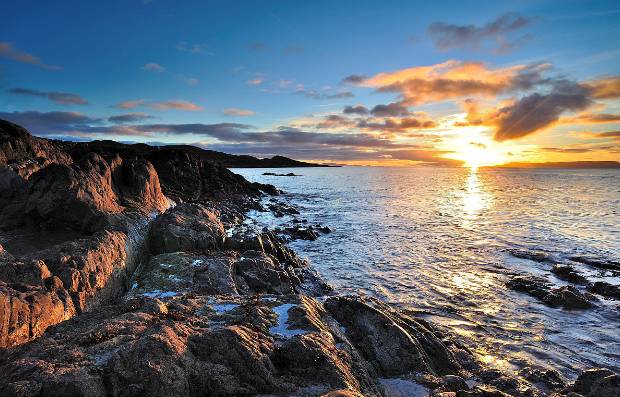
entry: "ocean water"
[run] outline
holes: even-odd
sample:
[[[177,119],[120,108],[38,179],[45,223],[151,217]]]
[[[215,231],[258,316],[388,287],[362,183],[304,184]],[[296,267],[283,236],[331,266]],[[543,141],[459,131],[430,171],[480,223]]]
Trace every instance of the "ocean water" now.
[[[620,170],[482,169],[475,171],[464,168],[406,168],[344,167],[335,168],[279,169],[275,172],[302,174],[296,177],[263,176],[264,169],[232,169],[252,181],[273,184],[287,193],[280,198],[297,206],[301,213],[297,218],[328,226],[334,231],[314,241],[295,241],[288,244],[309,261],[341,293],[355,292],[374,296],[417,312],[428,319],[447,326],[474,349],[478,357],[490,365],[507,370],[516,370],[527,365],[555,368],[571,379],[585,367],[606,366],[620,370],[620,301],[601,300],[593,310],[573,311],[551,308],[524,294],[507,289],[504,284],[512,274],[541,275],[557,286],[567,284],[550,274],[552,264],[514,257],[509,250],[541,251],[550,255],[556,263],[566,262],[570,256],[578,254],[605,260],[620,261]],[[581,266],[591,280],[603,279],[616,285],[620,284],[617,274]],[[259,226],[290,222],[290,217],[278,218],[262,213],[253,213],[253,221]]]

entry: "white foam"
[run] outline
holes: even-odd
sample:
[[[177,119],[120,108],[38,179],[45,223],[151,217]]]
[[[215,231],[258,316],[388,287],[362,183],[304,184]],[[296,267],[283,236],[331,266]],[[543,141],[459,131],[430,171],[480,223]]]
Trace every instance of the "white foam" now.
[[[220,315],[230,311],[234,309],[239,306],[238,304],[230,303],[213,303],[211,304],[216,313],[216,314]]]
[[[152,298],[166,298],[175,296],[179,295],[179,293],[174,291],[167,291],[155,290],[153,291],[144,293],[141,295],[146,296]]]
[[[204,264],[204,260],[200,259],[196,259],[192,261],[191,265],[194,267],[198,267],[203,265]]]
[[[288,315],[288,310],[296,305],[292,304],[283,304],[272,308],[278,317],[278,325],[270,328],[270,332],[275,335],[279,335],[284,337],[288,339],[289,338],[296,335],[304,334],[308,331],[297,329],[287,329]]]
[[[384,387],[386,397],[426,397],[429,393],[429,389],[421,385],[411,381],[398,378],[382,378],[378,380]]]

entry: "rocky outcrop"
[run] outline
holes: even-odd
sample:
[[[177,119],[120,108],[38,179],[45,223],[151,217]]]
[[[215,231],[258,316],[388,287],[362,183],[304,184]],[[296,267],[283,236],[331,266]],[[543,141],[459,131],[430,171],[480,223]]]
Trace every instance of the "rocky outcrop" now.
[[[33,137],[25,129],[8,122],[0,121],[0,243],[3,247],[0,253],[0,347],[13,346],[38,337],[50,326],[123,296],[136,270],[148,257],[146,243],[150,220],[170,207],[172,201],[165,194],[169,191],[180,203],[199,199],[209,203],[226,194],[227,204],[222,207],[231,219],[262,190],[270,190],[269,186],[253,184],[223,168],[181,151],[118,144],[57,142]],[[201,249],[223,245],[223,226],[214,214],[187,204],[156,225],[168,225],[156,234],[160,240],[152,245],[161,247],[163,251]],[[189,235],[175,229],[171,217],[191,217],[194,228]]]
[[[552,288],[546,280],[540,277],[534,276],[516,276],[509,280],[505,285],[514,290],[524,292],[538,299],[549,306],[556,307],[561,307],[567,309],[587,309],[594,306],[595,297],[586,292],[582,292],[574,286],[564,286],[556,288]]]
[[[184,251],[217,249],[223,246],[225,235],[224,226],[213,212],[197,204],[180,204],[156,219],[151,226],[150,235],[150,251],[155,254]]]

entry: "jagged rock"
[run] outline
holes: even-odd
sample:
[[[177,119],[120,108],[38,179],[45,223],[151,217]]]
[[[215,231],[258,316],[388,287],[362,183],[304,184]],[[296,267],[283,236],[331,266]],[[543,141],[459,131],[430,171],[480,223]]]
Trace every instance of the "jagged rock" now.
[[[573,261],[589,265],[597,268],[611,270],[620,271],[620,262],[609,260],[580,255],[576,255],[568,258]]]
[[[178,205],[157,218],[151,225],[149,244],[151,252],[155,254],[184,251],[205,250],[223,247],[225,232],[224,227],[214,213],[200,205],[187,203]]]
[[[577,272],[572,266],[556,264],[551,270],[557,277],[563,280],[568,281],[572,283],[584,285],[588,285],[589,283],[586,277]]]
[[[603,368],[593,368],[585,371],[579,375],[574,384],[574,391],[584,396],[595,397],[608,397],[620,395],[620,377],[610,370]]]
[[[543,370],[535,368],[527,367],[519,371],[520,376],[534,384],[542,386],[546,391],[563,388],[567,384],[562,377],[557,371],[550,369]]]
[[[594,306],[592,302],[595,298],[587,293],[583,293],[573,286],[565,286],[557,288],[551,288],[545,279],[534,276],[515,276],[506,283],[508,287],[514,290],[528,293],[530,295],[535,297],[550,306],[555,307],[562,307],[566,309],[586,309]]]
[[[411,371],[416,372],[425,372],[439,374],[455,374],[462,368],[452,354],[428,323],[406,316],[396,314],[379,301],[358,297],[329,297],[325,303],[326,309],[338,322],[346,328],[346,335],[361,353],[375,368],[381,376],[394,377]]]
[[[295,292],[294,286],[301,283],[297,276],[291,271],[282,266],[278,260],[263,252],[259,251],[245,251],[239,259],[234,265],[237,288],[239,291],[247,294],[260,292],[264,293],[279,294],[289,294]]]
[[[321,395],[337,389],[347,389],[351,395],[381,396],[381,388],[371,366],[346,342],[346,347],[339,347],[326,314],[318,301],[303,297],[289,302],[316,325],[312,331],[285,337],[283,343],[275,343],[269,328],[274,323],[272,306],[286,303],[249,299],[238,306],[205,310],[215,304],[203,296],[171,298],[167,303],[151,298],[134,299],[99,308],[56,326],[40,339],[8,351],[6,355],[0,357],[0,395],[34,395],[128,396],[153,396],[166,395],[189,396],[209,395],[228,396],[265,394],[272,395]]]
[[[551,254],[541,251],[522,249],[509,249],[508,252],[513,256],[517,258],[530,260],[538,262],[545,262],[552,260]]]
[[[594,293],[608,297],[616,299],[620,299],[620,286],[615,285],[602,281],[598,281],[591,284],[588,288],[588,292]]]

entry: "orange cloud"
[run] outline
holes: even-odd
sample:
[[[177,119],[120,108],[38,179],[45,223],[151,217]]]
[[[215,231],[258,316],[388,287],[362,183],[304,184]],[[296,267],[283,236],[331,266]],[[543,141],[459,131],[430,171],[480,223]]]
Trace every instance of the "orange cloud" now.
[[[385,73],[380,73],[362,81],[361,85],[375,88],[381,92],[398,92],[406,105],[414,105],[449,100],[474,95],[493,96],[513,90],[530,88],[541,81],[541,74],[551,66],[549,64],[519,65],[506,68],[490,69],[483,63],[477,62],[466,62],[454,60],[450,60],[436,65],[416,67]]]
[[[248,116],[252,116],[256,114],[256,112],[249,110],[245,109],[233,108],[228,108],[223,111],[224,115],[231,116],[238,116],[243,117]]]
[[[596,99],[612,99],[620,97],[620,76],[612,76],[608,77],[599,79],[586,82],[585,85],[590,88],[592,93],[592,97]]]
[[[157,110],[174,110],[195,111],[201,111],[205,109],[203,107],[186,101],[166,101],[164,102],[154,102],[149,104],[149,108],[150,107]]]

